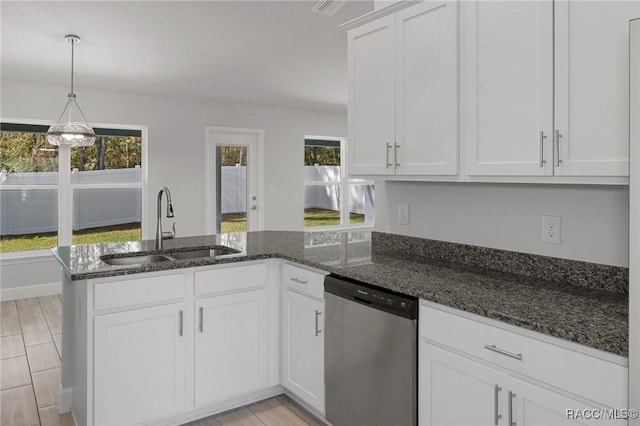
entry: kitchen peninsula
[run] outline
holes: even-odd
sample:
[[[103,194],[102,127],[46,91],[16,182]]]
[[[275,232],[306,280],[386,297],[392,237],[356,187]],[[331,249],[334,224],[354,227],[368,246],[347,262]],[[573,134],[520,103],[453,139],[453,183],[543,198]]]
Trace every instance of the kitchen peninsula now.
[[[139,265],[111,266],[101,261],[101,256],[128,253],[158,254],[151,241],[60,247],[53,250],[65,273],[63,312],[63,354],[69,354],[63,360],[61,407],[71,408],[72,392],[74,416],[81,416],[79,423],[98,424],[109,416],[92,411],[99,392],[90,387],[100,385],[101,372],[95,370],[94,360],[108,355],[109,347],[97,340],[102,331],[110,346],[117,343],[117,336],[109,340],[109,324],[135,323],[139,311],[146,311],[153,318],[165,318],[178,335],[166,349],[182,355],[170,357],[182,372],[170,377],[173,386],[188,392],[175,392],[174,410],[146,419],[169,423],[203,417],[217,411],[282,392],[279,367],[279,293],[283,264],[303,273],[313,271],[310,281],[321,287],[322,275],[331,273],[421,299],[421,335],[428,332],[429,323],[423,327],[423,318],[437,319],[463,311],[460,316],[483,317],[493,326],[512,332],[523,329],[548,345],[572,345],[593,359],[605,359],[616,368],[606,372],[626,388],[626,358],[628,351],[628,280],[625,268],[621,268],[373,232],[319,232],[313,233],[265,231],[242,234],[177,238],[166,242],[164,251],[193,250],[224,246],[236,249],[240,253],[219,257],[196,258]],[[230,298],[230,303],[253,303],[257,321],[262,314],[264,328],[256,332],[256,348],[266,355],[258,363],[256,375],[262,381],[248,384],[251,399],[230,399],[221,394],[207,402],[198,400],[197,377],[184,373],[181,368],[193,369],[192,359],[183,353],[203,329],[202,312],[209,305],[197,298],[207,292]],[[233,326],[227,325],[230,331],[219,336],[233,340]],[[128,383],[126,375],[121,382],[135,388],[138,384]],[[423,339],[437,339],[435,331]],[[445,310],[433,316],[433,307]],[[234,286],[248,291],[237,294]],[[85,354],[79,359],[71,359],[79,353]],[[209,401],[228,401],[211,405]],[[142,342],[150,336],[140,335]]]

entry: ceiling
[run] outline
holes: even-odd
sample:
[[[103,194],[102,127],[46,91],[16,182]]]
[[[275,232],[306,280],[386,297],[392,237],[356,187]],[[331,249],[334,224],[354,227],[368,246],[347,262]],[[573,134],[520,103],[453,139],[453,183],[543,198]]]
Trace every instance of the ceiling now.
[[[78,34],[82,40],[75,48],[75,90],[81,96],[82,88],[90,88],[194,99],[227,101],[329,111],[345,111],[347,101],[346,32],[337,25],[373,10],[373,1],[350,0],[332,17],[309,12],[315,1],[92,1],[2,1],[1,6],[1,69],[3,82],[14,80],[68,86],[70,75],[70,45],[63,39],[66,34]]]

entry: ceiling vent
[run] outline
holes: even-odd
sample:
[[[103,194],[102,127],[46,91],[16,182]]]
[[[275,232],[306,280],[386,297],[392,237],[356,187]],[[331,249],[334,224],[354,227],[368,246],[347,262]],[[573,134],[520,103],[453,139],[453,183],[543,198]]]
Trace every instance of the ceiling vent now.
[[[311,9],[312,12],[321,14],[329,16],[333,16],[346,2],[346,0],[319,0]]]

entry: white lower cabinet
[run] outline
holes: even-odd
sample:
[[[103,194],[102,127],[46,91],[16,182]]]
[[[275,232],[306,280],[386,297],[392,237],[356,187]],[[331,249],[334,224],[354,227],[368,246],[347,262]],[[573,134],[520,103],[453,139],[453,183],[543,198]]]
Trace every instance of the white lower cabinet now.
[[[184,306],[183,302],[165,305],[95,316],[94,325],[94,425],[134,424],[159,418],[181,411],[185,406],[185,363]]]
[[[267,383],[267,292],[265,288],[238,293],[211,297],[196,301],[195,360],[195,405],[205,405],[266,387]]]
[[[281,380],[283,385],[301,399],[322,413],[325,411],[324,360],[324,336],[323,332],[324,316],[324,302],[300,294],[287,288],[283,293],[282,319],[283,323],[283,343]]]
[[[284,262],[282,267],[281,278],[281,329],[280,382],[292,394],[322,415],[325,414],[324,351],[324,284],[325,272],[298,267]]]
[[[627,425],[620,410],[627,406],[627,369],[625,359],[609,354],[467,313],[457,314],[455,310],[422,301],[420,309],[419,382],[419,422],[421,426],[452,425],[552,426],[559,425]]]

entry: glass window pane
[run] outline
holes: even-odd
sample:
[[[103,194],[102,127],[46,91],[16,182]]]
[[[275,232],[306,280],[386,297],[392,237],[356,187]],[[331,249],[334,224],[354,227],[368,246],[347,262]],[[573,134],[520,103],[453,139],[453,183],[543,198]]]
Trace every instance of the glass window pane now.
[[[341,150],[339,141],[328,140],[326,141],[305,139],[305,159],[305,182],[340,182]]]
[[[305,189],[304,227],[328,226],[336,226],[341,224],[340,217],[341,195],[339,185],[308,185]]]
[[[127,183],[141,183],[142,146],[140,137],[98,136],[93,146],[75,148],[71,149],[71,164],[72,170],[71,183],[76,184]]]
[[[219,177],[216,190],[218,202],[217,207],[219,211],[216,217],[219,222],[217,225],[222,234],[247,231],[247,172],[248,150],[246,146],[236,145],[217,146],[217,159],[216,164],[219,169],[215,172]]]
[[[0,252],[8,252],[47,249],[57,245],[57,189],[32,189],[30,190],[0,190],[0,215],[1,221]]]
[[[365,224],[369,225],[374,223],[374,208],[375,192],[373,184],[349,184],[349,208],[350,224]]]
[[[108,242],[135,241],[141,239],[141,189],[82,189],[73,191],[73,231],[72,244],[86,244]],[[171,223],[165,221],[164,225],[166,230],[170,229]]]
[[[56,148],[48,144],[44,134],[38,133],[1,131],[0,136],[0,167],[1,171],[0,184],[9,185],[33,185],[37,184],[50,185],[58,185],[58,152]]]

